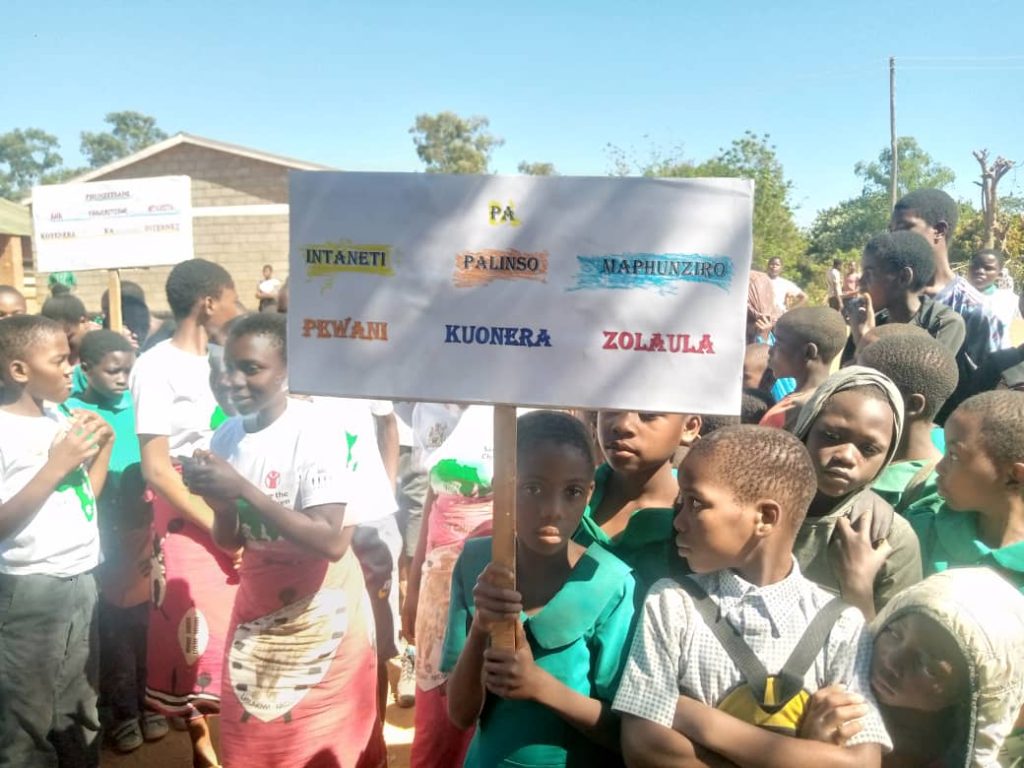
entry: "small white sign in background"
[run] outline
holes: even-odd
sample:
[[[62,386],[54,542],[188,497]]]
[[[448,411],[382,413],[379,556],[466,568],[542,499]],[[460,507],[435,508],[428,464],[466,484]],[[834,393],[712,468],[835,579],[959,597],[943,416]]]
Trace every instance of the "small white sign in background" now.
[[[191,182],[188,176],[160,177],[42,186],[33,188],[32,205],[35,236],[34,247],[37,269],[42,272],[129,268],[175,264],[193,257]]]
[[[290,193],[289,364],[292,390],[312,394],[378,398],[728,414],[739,412],[749,269],[752,250],[753,182],[737,179],[694,180],[314,172],[292,172]]]

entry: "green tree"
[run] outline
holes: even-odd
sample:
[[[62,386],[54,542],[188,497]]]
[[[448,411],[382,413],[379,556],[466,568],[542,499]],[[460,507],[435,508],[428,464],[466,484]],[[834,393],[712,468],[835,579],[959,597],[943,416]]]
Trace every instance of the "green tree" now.
[[[806,243],[794,220],[791,198],[792,184],[785,176],[784,170],[768,134],[760,135],[748,131],[705,162],[696,163],[680,156],[654,157],[639,169],[643,175],[657,177],[736,177],[753,179],[755,183],[753,230],[755,262],[763,266],[770,257],[779,256],[794,265],[805,253]],[[613,148],[611,152],[615,161],[617,171],[628,168],[624,155]]]
[[[167,134],[157,126],[155,118],[135,111],[108,112],[103,121],[112,127],[106,132],[82,132],[80,150],[87,159],[91,168],[98,168],[143,149],[167,138]]]
[[[890,201],[888,193],[875,192],[846,200],[819,212],[808,230],[808,252],[815,260],[828,261],[851,251],[858,252],[872,236],[887,229],[890,216]]]
[[[503,144],[504,140],[488,133],[489,121],[486,117],[477,116],[464,118],[450,111],[445,111],[434,115],[421,114],[416,117],[414,126],[410,129],[418,156],[425,163],[427,173],[478,174],[487,172],[492,151]]]
[[[1020,258],[1024,251],[1024,214],[1017,207],[1017,200],[1011,197],[1000,198],[1000,206],[1002,214],[999,230],[999,240],[995,245],[1007,255],[1007,265],[1015,275],[1018,282],[1024,275]],[[986,228],[984,212],[967,203],[961,203],[958,225],[949,255],[951,264],[965,263],[978,251],[986,247]]]
[[[934,161],[912,135],[897,138],[898,173],[897,180],[897,197],[901,196],[914,189],[927,188],[944,188],[955,182],[955,174],[951,169]],[[892,161],[891,147],[886,147],[880,152],[877,160],[870,162],[858,162],[854,167],[855,174],[861,178],[864,184],[863,194],[883,193],[888,195],[891,177]]]
[[[0,197],[14,199],[28,194],[32,186],[43,181],[46,176],[60,168],[63,161],[59,151],[59,143],[56,137],[37,128],[16,129],[0,135]]]
[[[880,152],[877,161],[855,163],[854,172],[863,182],[862,194],[819,212],[808,231],[808,255],[820,262],[827,262],[834,258],[841,258],[853,251],[858,253],[870,237],[887,229],[890,216],[889,182],[891,174],[892,151],[889,147]],[[898,164],[898,194],[902,195],[914,188],[945,188],[956,179],[952,170],[934,161],[912,136],[898,138],[897,150]]]
[[[553,163],[547,162],[533,162],[521,161],[518,166],[518,171],[520,174],[537,176],[553,176],[558,174]]]

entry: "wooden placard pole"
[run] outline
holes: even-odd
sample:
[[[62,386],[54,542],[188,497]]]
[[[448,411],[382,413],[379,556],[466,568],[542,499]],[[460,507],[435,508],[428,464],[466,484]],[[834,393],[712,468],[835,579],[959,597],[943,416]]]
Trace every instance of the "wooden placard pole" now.
[[[495,405],[494,410],[494,452],[492,561],[507,566],[515,572],[516,567],[516,475],[517,411],[515,406]],[[515,626],[511,621],[492,630],[491,642],[494,647],[509,650],[515,650]],[[515,588],[514,582],[507,587]]]
[[[108,271],[108,303],[107,316],[109,329],[117,333],[121,333],[123,328],[120,273],[118,269],[112,269]]]

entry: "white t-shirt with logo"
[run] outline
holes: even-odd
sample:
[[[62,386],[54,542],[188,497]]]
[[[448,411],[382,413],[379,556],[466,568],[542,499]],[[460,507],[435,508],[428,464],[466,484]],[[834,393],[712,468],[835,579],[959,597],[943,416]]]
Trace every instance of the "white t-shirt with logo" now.
[[[320,431],[329,431],[336,435],[339,449],[354,476],[354,486],[345,515],[345,526],[376,522],[397,513],[398,505],[378,445],[374,418],[394,413],[393,403],[388,401],[333,397],[313,397],[312,405],[320,415],[318,422]]]
[[[171,457],[191,457],[196,449],[208,448],[212,432],[210,422],[217,404],[209,384],[210,368],[208,357],[189,353],[175,346],[168,340],[158,344],[141,356],[132,369],[130,384],[135,410],[137,434],[167,436]]]
[[[245,432],[245,417],[232,417],[218,428],[211,441],[211,450],[226,460],[244,477],[281,505],[298,511],[326,504],[344,504],[350,501],[354,487],[353,478],[337,448],[337,440],[324,432],[320,414],[311,403],[289,399],[285,413],[269,426],[256,432]],[[243,508],[240,512],[240,521],[247,543],[277,540],[278,534],[253,512],[247,513]]]
[[[0,573],[16,575],[40,574],[69,577],[90,571],[100,563],[100,547],[96,516],[96,501],[86,470],[81,466],[66,477],[53,493],[49,495],[38,512],[20,529],[5,539],[0,540]],[[0,502],[7,503],[34,478],[48,461],[50,450],[57,437],[67,429],[68,420],[54,408],[48,406],[43,417],[20,416],[0,411]]]
[[[465,406],[443,403],[424,402],[416,403],[412,413],[413,446],[412,455],[412,467],[417,471],[426,473],[433,464],[432,455],[443,445],[458,423],[466,410]]]

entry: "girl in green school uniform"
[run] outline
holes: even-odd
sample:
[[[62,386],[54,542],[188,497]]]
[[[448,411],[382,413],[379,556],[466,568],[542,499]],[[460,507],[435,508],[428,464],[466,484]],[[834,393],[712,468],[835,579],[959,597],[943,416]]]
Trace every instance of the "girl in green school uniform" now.
[[[673,471],[672,459],[681,442],[688,444],[698,437],[702,425],[698,416],[679,414],[607,410],[599,412],[597,424],[598,441],[606,462],[599,467],[594,476],[594,491],[574,538],[580,545],[602,544],[633,569],[638,584],[637,597],[641,601],[650,585],[661,578],[682,575],[687,567],[676,551],[673,524],[678,487]]]
[[[569,538],[579,523],[593,486],[591,445],[584,425],[568,414],[537,410],[519,418],[517,498],[517,573],[490,562],[491,538],[468,540],[453,573],[451,604],[442,667],[451,671],[448,683],[449,718],[460,728],[478,727],[465,762],[465,766],[619,766],[617,718],[610,707],[621,672],[634,615],[634,580],[629,567],[597,543],[587,547]],[[496,622],[516,621],[516,652],[489,647],[489,633]]]

